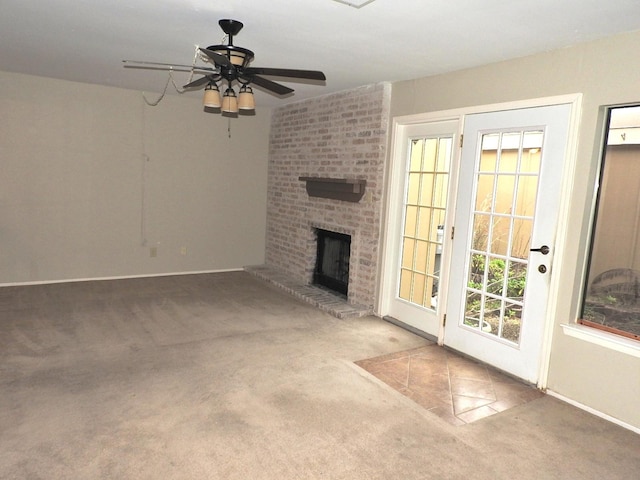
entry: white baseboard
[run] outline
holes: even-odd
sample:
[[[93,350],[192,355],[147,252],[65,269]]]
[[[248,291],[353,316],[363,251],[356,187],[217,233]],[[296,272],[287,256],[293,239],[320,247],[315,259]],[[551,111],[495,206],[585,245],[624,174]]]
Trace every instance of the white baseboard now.
[[[640,434],[640,428],[627,423],[620,420],[616,418],[594,409],[588,406],[564,396],[558,393],[548,389],[545,392],[545,393],[562,401],[594,415],[624,428],[632,431],[635,433]]]
[[[52,280],[25,282],[0,283],[0,287],[18,286],[41,285],[61,283],[84,282],[95,281],[144,278],[184,275],[192,275],[243,271],[243,268],[233,268],[231,269],[223,269],[199,271],[173,272],[150,274],[131,275],[123,276],[95,277]]]

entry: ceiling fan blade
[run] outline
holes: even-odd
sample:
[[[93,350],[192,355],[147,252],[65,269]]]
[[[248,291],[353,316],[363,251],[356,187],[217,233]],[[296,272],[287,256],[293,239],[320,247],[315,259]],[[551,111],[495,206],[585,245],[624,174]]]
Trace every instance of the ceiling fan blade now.
[[[191,70],[180,68],[172,68],[156,66],[141,66],[125,65],[124,68],[134,69],[153,70],[167,71],[182,72],[191,72]]]
[[[251,75],[253,76],[248,77],[253,84],[260,86],[268,90],[280,95],[285,95],[293,92],[294,90],[286,86],[256,75]]]
[[[197,73],[208,74],[210,73],[215,74],[215,71],[211,72],[210,70],[201,70],[197,68],[194,69],[176,68],[156,66],[143,66],[125,65],[124,68],[135,69],[152,70],[163,71],[176,72]]]
[[[169,67],[170,70],[172,66],[173,69],[180,68],[190,69],[202,71],[209,71],[213,72],[217,70],[211,67],[207,67],[192,65],[185,65],[169,63],[153,62],[144,61],[128,60],[124,60],[121,62],[125,63],[124,68],[143,68],[140,66],[160,66]]]
[[[186,89],[189,88],[203,87],[213,81],[209,76],[205,76],[198,79],[187,84],[182,87]]]
[[[226,67],[231,67],[235,68],[229,59],[225,56],[204,48],[200,48],[198,49],[218,65],[222,65]]]
[[[319,80],[326,80],[326,77],[322,71],[306,70],[293,69],[271,68],[248,67],[243,70],[243,73],[251,75],[258,74],[265,75],[297,78]]]

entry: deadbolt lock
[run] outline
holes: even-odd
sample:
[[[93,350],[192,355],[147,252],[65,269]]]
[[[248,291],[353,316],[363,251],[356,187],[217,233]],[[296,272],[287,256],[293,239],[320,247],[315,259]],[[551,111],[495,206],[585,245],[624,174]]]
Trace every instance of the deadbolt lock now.
[[[538,270],[541,273],[546,273],[547,271],[547,267],[544,265],[539,265]]]

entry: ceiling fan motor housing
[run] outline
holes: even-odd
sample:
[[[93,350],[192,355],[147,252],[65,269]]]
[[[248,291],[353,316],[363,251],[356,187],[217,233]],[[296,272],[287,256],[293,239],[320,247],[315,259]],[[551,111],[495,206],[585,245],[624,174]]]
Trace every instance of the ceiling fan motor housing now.
[[[254,53],[248,49],[231,45],[214,45],[206,47],[208,48],[206,49],[227,57],[234,66],[243,68],[248,66],[248,64],[254,59]],[[216,64],[220,67],[224,68],[224,65],[220,65]]]

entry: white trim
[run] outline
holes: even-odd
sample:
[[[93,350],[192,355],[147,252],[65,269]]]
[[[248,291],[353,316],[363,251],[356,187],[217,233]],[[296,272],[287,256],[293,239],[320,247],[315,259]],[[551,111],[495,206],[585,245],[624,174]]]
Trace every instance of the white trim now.
[[[393,117],[394,130],[396,125],[401,126],[410,125],[418,123],[428,123],[461,119],[466,115],[481,113],[488,113],[506,110],[512,110],[545,106],[564,104],[580,104],[583,96],[581,93],[568,94],[515,101],[501,103],[464,107],[446,110]],[[579,119],[577,115],[573,118]]]
[[[199,271],[173,272],[150,274],[145,274],[122,276],[99,277],[52,280],[25,282],[20,282],[0,283],[0,287],[20,286],[41,285],[64,283],[83,282],[93,281],[116,280],[124,279],[145,278],[171,276],[219,273],[239,271],[244,271],[244,268],[233,268],[229,269],[223,269]]]
[[[575,175],[577,168],[579,129],[579,124],[581,116],[582,94],[564,96],[565,100],[572,105],[570,122],[568,131],[567,148],[565,155],[565,162],[562,180],[558,218],[558,226],[556,234],[554,258],[553,264],[554,274],[550,276],[549,296],[540,356],[540,366],[538,374],[538,387],[542,389],[547,387],[550,365],[552,341],[554,332],[554,319],[558,318],[559,298],[560,282],[565,265],[564,258],[569,235],[569,224],[571,197],[575,181]]]
[[[601,346],[605,348],[636,357],[640,359],[640,342],[632,339],[584,325],[578,324],[561,324],[564,334],[581,340]]]
[[[640,434],[640,428],[627,423],[593,408],[564,396],[552,390],[546,390],[546,394],[571,405],[605,420],[638,434]]]

